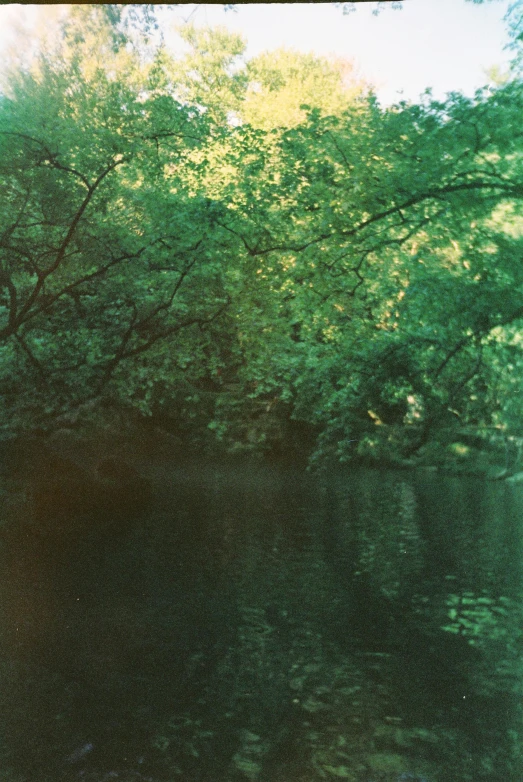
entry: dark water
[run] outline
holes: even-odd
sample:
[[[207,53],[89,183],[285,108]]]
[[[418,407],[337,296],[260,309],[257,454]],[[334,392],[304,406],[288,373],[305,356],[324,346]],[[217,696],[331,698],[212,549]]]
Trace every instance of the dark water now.
[[[156,486],[156,503],[150,514],[122,537],[69,550],[66,558],[52,555],[20,561],[2,549],[0,692],[0,779],[6,782],[145,782],[242,782],[308,782],[343,779],[359,782],[521,782],[523,778],[523,489],[508,484],[422,473],[366,471],[338,473],[319,478],[293,471],[244,466],[181,469],[165,466],[150,471]]]

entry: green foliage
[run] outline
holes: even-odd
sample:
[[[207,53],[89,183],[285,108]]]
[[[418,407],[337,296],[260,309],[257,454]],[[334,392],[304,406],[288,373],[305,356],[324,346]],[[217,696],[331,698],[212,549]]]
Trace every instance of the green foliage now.
[[[179,60],[167,60],[165,68],[166,74],[176,97],[183,103],[190,103],[206,113],[218,123],[226,123],[232,114],[237,112],[246,89],[246,76],[239,66],[246,47],[245,41],[238,35],[231,33],[225,28],[202,28],[188,23],[179,27],[178,31],[183,41],[190,47],[188,53]]]
[[[319,434],[316,458],[389,458],[414,455],[442,428],[496,426],[518,431],[520,421],[522,285],[522,86],[503,78],[494,89],[469,99],[454,93],[445,103],[430,100],[383,110],[340,63],[284,51],[263,55],[244,65],[245,42],[231,33],[188,25],[181,30],[189,51],[179,59],[151,41],[154,19],[146,8],[75,6],[30,63],[12,70],[0,101],[0,176],[3,194],[0,245],[0,331],[3,432],[70,419],[85,401],[111,402],[168,418],[189,435],[204,439],[217,435],[229,447],[267,450],[285,440],[291,421]]]
[[[4,224],[1,247],[3,276],[0,334],[13,361],[3,365],[4,419],[9,427],[15,415],[32,422],[69,409],[110,391],[147,412],[153,383],[168,375],[172,383],[179,368],[169,346],[175,341],[181,358],[198,353],[204,332],[223,312],[229,299],[222,270],[232,247],[226,249],[212,228],[212,203],[190,190],[177,171],[185,155],[203,143],[208,132],[208,122],[150,83],[151,71],[124,49],[110,57],[103,44],[105,28],[96,11],[80,42],[74,37],[74,18],[66,28],[60,59],[42,58],[35,73],[21,72],[1,105],[0,134]],[[101,40],[101,50],[89,56],[81,50],[94,41]]]
[[[342,60],[329,60],[312,55],[281,49],[277,51],[260,55],[249,62],[247,68],[249,87],[242,109],[241,116],[251,126],[269,130],[276,127],[294,127],[306,119],[306,107],[318,109],[324,114],[338,114],[347,108],[362,91],[364,85],[354,78],[352,64]]]

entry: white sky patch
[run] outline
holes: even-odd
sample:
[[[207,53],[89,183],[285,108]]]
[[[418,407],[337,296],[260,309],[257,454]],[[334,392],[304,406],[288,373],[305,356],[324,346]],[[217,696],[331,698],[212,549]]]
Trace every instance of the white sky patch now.
[[[510,56],[503,48],[509,40],[503,19],[511,0],[496,0],[479,5],[463,0],[404,0],[402,11],[385,8],[377,17],[371,13],[376,4],[368,2],[357,7],[355,12],[344,16],[341,10],[328,3],[239,4],[237,12],[225,12],[221,5],[201,4],[192,15],[191,20],[197,24],[221,25],[241,34],[248,40],[247,57],[282,47],[325,55],[333,54],[354,61],[358,75],[374,85],[381,101],[387,104],[403,99],[416,101],[425,88],[432,88],[435,97],[442,98],[450,91],[462,91],[469,96],[489,81],[484,71],[495,64],[506,70]],[[5,52],[12,38],[15,26],[25,21],[28,35],[35,34],[38,25],[42,24],[44,6],[8,4],[0,7],[0,56]],[[175,36],[169,31],[171,20],[187,18],[196,6],[192,4],[183,4],[171,12],[162,14],[162,25],[168,42],[178,49]]]
[[[498,64],[505,71],[511,58],[504,48],[509,39],[503,19],[511,0],[496,0],[479,5],[463,0],[404,0],[402,10],[386,8],[376,17],[372,12],[378,4],[368,3],[357,6],[354,12],[344,16],[341,10],[328,3],[247,4],[238,6],[238,12],[224,12],[223,7],[212,4],[202,4],[191,18],[197,24],[221,25],[242,34],[248,41],[247,58],[265,51],[283,47],[325,55],[334,54],[354,61],[358,75],[374,85],[381,101],[388,104],[403,99],[416,101],[425,89],[432,88],[435,97],[442,98],[450,91],[462,91],[469,96],[489,81],[484,70]],[[187,16],[188,7],[178,10]]]

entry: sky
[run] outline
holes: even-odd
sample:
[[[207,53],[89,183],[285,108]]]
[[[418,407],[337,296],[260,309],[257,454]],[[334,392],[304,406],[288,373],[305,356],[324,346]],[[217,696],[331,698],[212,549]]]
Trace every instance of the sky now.
[[[367,3],[357,6],[355,12],[345,15],[331,3],[239,4],[237,12],[225,11],[221,5],[209,4],[183,4],[173,12],[176,17],[187,18],[192,12],[192,21],[200,25],[221,25],[242,34],[248,42],[247,57],[251,57],[261,52],[283,47],[324,55],[335,54],[355,62],[358,75],[373,85],[381,102],[387,104],[403,100],[416,101],[426,88],[432,88],[435,98],[443,98],[447,92],[459,90],[469,95],[489,81],[485,70],[496,65],[506,70],[510,55],[504,48],[508,40],[503,18],[511,0],[495,0],[479,5],[463,0],[404,0],[401,11],[386,7],[376,17],[372,13],[377,3]],[[12,24],[23,18],[34,24],[36,6],[8,4],[0,6],[0,52],[8,44]],[[165,14],[165,29],[168,40],[173,41],[169,20]]]

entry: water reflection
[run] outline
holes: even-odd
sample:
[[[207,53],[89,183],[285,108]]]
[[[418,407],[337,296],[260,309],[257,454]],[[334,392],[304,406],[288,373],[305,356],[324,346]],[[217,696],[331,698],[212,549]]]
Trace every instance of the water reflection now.
[[[357,782],[518,780],[523,777],[521,692],[522,492],[517,486],[421,473],[366,471],[330,474],[328,480],[276,469],[200,466],[183,470],[166,464],[152,471],[156,489],[155,505],[148,518],[117,541],[77,548],[71,561],[33,556],[21,562],[7,545],[2,548],[1,703],[2,740],[0,760],[6,782],[142,780],[305,782],[336,777]]]

